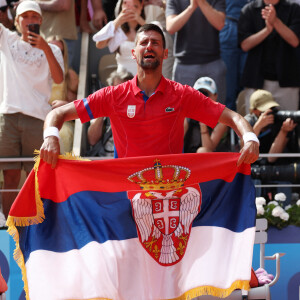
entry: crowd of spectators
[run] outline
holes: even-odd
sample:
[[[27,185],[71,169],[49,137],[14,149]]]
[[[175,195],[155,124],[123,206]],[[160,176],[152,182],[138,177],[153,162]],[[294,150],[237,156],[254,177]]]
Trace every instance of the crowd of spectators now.
[[[159,25],[165,33],[169,55],[168,59],[164,62],[163,73],[165,77],[194,87],[214,100],[222,103],[232,110],[237,110],[237,98],[242,99],[247,119],[253,126],[261,142],[260,153],[277,153],[298,151],[298,140],[297,121],[288,117],[280,123],[276,121],[274,109],[297,111],[299,107],[300,75],[300,52],[299,48],[300,30],[300,1],[275,0],[102,0],[24,0],[34,2],[41,10],[41,23],[39,36],[55,52],[64,74],[62,81],[44,77],[45,81],[53,87],[44,109],[48,111],[77,98],[78,72],[80,45],[76,41],[81,32],[87,32],[92,36],[97,48],[108,48],[115,56],[117,64],[116,70],[106,82],[102,82],[101,86],[118,84],[133,77],[136,73],[136,65],[131,54],[137,29],[145,23],[153,22]],[[16,82],[16,78],[6,78],[7,51],[13,51],[18,28],[22,37],[13,0],[0,0],[0,85],[4,85],[0,93],[0,117],[6,114],[29,114],[21,109],[7,110],[5,92],[9,87],[18,91],[18,86],[12,87],[12,82]],[[185,152],[228,151],[239,148],[239,139],[231,137],[228,128],[219,125],[213,130],[192,120],[185,120]],[[87,155],[113,155],[113,137],[106,135],[110,128],[108,119],[100,119],[93,122],[88,130],[88,139],[91,146]],[[73,122],[66,124],[61,132],[61,153],[72,151]],[[1,167],[4,175],[4,188],[17,188],[17,180],[7,186],[5,181],[10,182],[6,177],[11,164]],[[16,152],[15,146],[6,153],[0,153],[1,157],[25,156],[22,151]],[[39,47],[21,38],[22,47],[29,53]],[[272,158],[258,162],[262,164],[276,164],[282,161]],[[15,62],[22,70],[25,59],[17,58]],[[97,145],[102,147],[105,138],[105,153],[95,150]],[[28,77],[23,79],[22,85],[27,85],[26,80],[31,79],[29,70]],[[29,66],[38,65],[31,56]],[[40,114],[33,117],[43,121],[44,115]],[[42,123],[35,129],[42,131]],[[5,197],[2,192],[2,205]],[[9,207],[4,210],[6,216]],[[40,48],[44,53],[46,48]]]

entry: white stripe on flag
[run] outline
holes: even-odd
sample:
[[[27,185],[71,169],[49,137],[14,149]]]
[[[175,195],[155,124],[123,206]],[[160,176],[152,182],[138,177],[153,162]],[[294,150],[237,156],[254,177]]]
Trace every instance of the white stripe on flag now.
[[[207,285],[225,289],[230,287],[235,280],[250,280],[252,257],[255,228],[250,228],[240,233],[236,233],[222,227],[193,227],[186,252],[182,260],[173,266],[164,267],[155,262],[143,248],[137,238],[123,241],[108,241],[102,244],[91,242],[81,249],[61,253],[39,250],[32,252],[26,264],[27,275],[29,287],[30,300],[77,299],[87,299],[100,297],[118,300],[146,300],[175,298],[196,287]]]

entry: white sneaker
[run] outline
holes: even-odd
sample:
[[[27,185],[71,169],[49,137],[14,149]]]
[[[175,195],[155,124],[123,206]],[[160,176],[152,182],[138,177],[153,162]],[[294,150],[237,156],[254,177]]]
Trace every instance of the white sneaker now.
[[[0,211],[0,229],[2,227],[6,227],[6,219],[3,213]]]

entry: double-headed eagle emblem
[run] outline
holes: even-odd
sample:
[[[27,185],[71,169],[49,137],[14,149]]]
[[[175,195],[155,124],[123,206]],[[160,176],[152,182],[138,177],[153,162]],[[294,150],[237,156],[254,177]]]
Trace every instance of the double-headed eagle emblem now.
[[[128,195],[131,200],[133,211],[133,215],[138,231],[140,241],[148,253],[160,264],[166,266],[175,264],[182,258],[185,253],[192,224],[193,221],[200,211],[201,201],[201,192],[198,184],[185,187],[184,183],[190,175],[190,170],[184,167],[172,165],[161,166],[160,161],[156,160],[154,166],[140,171],[129,176],[129,180],[140,185],[143,191],[129,191]]]

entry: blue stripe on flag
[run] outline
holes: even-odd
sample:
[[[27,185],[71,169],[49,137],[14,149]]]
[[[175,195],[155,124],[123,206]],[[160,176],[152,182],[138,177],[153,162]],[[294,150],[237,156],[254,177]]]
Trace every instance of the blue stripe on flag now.
[[[84,105],[91,120],[95,118],[94,117],[90,108],[88,102],[86,98],[84,98],[83,101]]]
[[[131,205],[126,192],[112,193],[108,193],[92,191],[83,191],[70,196],[67,201],[60,203],[56,203],[50,200],[44,200],[45,216],[46,217],[43,223],[26,227],[17,227],[20,234],[20,246],[26,262],[32,251],[41,249],[58,252],[63,252],[75,249],[79,249],[92,241],[103,243],[109,240],[122,240],[134,238],[138,237],[135,223],[133,219]],[[229,183],[222,180],[215,180],[208,182],[200,183],[202,194],[202,204],[200,213],[195,219],[193,223],[193,227],[200,226],[216,226],[223,227],[236,232],[241,232],[250,227],[254,227],[256,211],[254,202],[255,196],[255,191],[250,176],[246,176],[238,173],[233,182]]]

